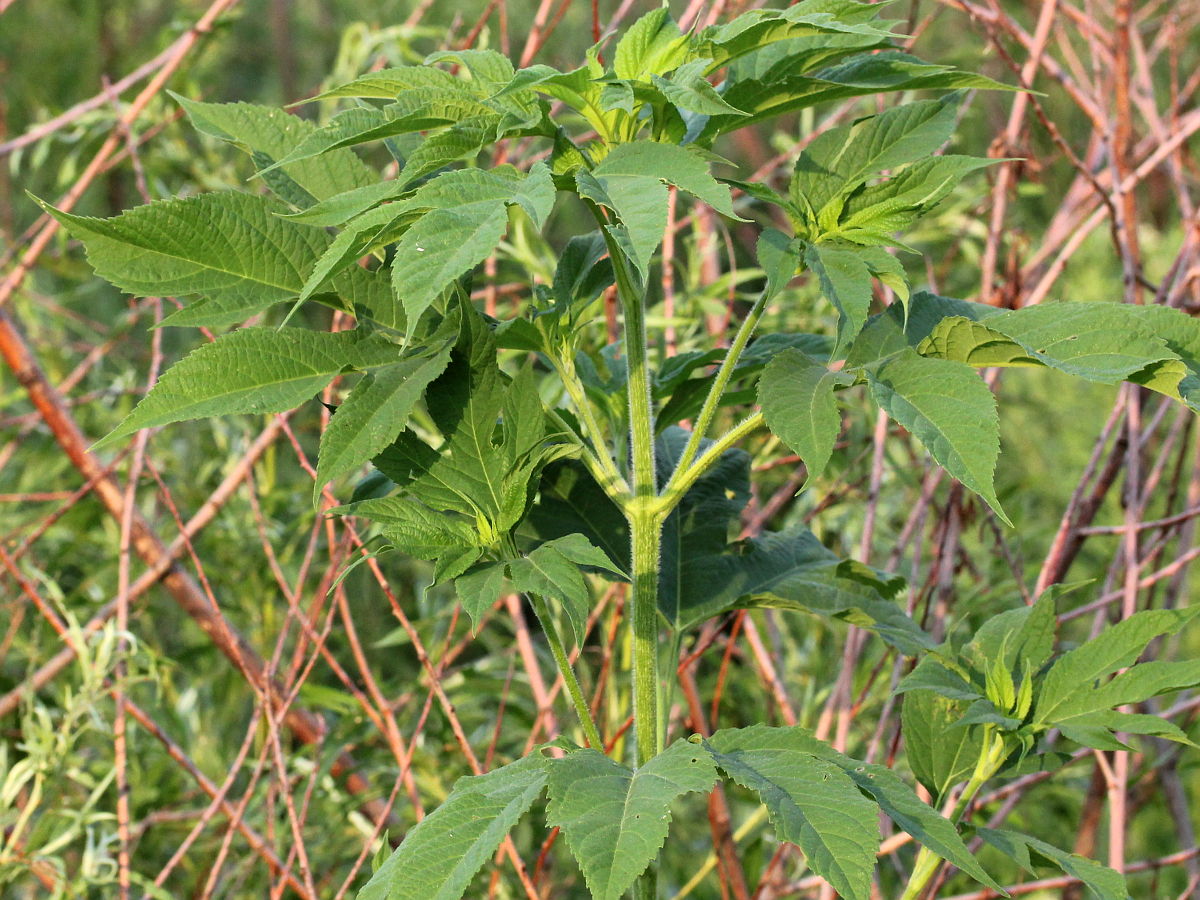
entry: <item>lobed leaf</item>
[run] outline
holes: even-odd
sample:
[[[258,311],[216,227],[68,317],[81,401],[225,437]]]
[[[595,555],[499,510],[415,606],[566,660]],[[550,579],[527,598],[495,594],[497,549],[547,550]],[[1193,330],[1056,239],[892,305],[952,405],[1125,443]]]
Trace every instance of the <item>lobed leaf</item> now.
[[[712,757],[697,744],[681,740],[634,771],[591,749],[580,750],[554,761],[549,778],[548,824],[559,828],[585,876],[590,893],[595,900],[619,900],[658,854],[668,832],[672,802],[687,792],[709,792],[717,779]]]

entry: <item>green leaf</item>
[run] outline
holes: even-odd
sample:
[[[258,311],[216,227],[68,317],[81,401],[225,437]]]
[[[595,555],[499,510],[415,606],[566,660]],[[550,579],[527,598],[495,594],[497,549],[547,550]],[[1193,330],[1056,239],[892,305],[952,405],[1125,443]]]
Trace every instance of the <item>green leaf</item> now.
[[[391,544],[408,555],[419,559],[434,560],[443,554],[478,545],[478,537],[470,521],[460,515],[436,511],[409,496],[393,495],[385,497],[354,502],[331,510],[332,514],[357,516],[378,523]]]
[[[862,53],[836,65],[811,73],[793,73],[790,66],[780,65],[758,77],[746,77],[734,82],[723,94],[725,100],[749,116],[713,116],[704,128],[699,140],[708,145],[719,135],[790,112],[846,98],[912,90],[1013,89],[983,76],[925,63],[915,57],[894,50],[875,53]],[[884,46],[879,38],[863,35],[875,47]]]
[[[1069,853],[1028,835],[1013,831],[979,828],[976,833],[988,844],[998,849],[1028,872],[1035,875],[1029,856],[1030,850],[1049,862],[1071,877],[1077,879],[1088,888],[1089,894],[1097,900],[1130,900],[1124,876],[1118,872],[1077,854]]]
[[[644,15],[628,28],[617,43],[613,60],[613,69],[617,78],[648,82],[653,75],[663,75],[677,68],[688,59],[689,41],[671,17],[669,8],[662,6]]]
[[[311,398],[331,381],[336,374],[351,368],[370,369],[397,361],[400,348],[384,340],[362,336],[354,332],[322,333],[299,329],[245,328],[222,336],[198,348],[167,370],[132,412],[95,447],[105,446],[141,429],[194,418],[239,413],[270,413],[288,410]]]
[[[667,183],[706,203],[723,215],[738,219],[733,210],[729,188],[717,182],[710,173],[705,159],[697,153],[678,145],[650,142],[619,144],[592,172],[580,171],[575,175],[581,195],[613,211],[621,220],[632,248],[631,259],[645,278],[651,258],[662,239],[667,219]]]
[[[1116,384],[1153,364],[1176,356],[1167,344],[1142,325],[1133,307],[1123,304],[1055,302],[999,313],[979,323],[951,317],[938,324],[917,350],[923,355],[958,360],[972,365],[1047,366],[1090,381]]]
[[[904,169],[897,175],[880,184],[870,186],[848,197],[836,225],[836,236],[859,243],[893,243],[888,235],[907,227],[919,216],[940,203],[970,172],[1002,161],[952,155],[943,155],[920,161]]]
[[[599,548],[621,569],[628,569],[630,550],[627,521],[620,510],[596,482],[583,464],[574,460],[559,460],[544,468],[538,489],[540,501],[530,510],[528,522],[540,539],[547,540],[580,533],[592,544]]]
[[[804,852],[808,866],[848,900],[868,900],[879,840],[879,828],[876,807],[864,797],[840,766],[809,751],[810,738],[798,731],[755,726],[745,729],[729,729],[716,732],[707,742],[717,765],[735,782],[758,793],[767,810],[778,837],[796,845]]]
[[[742,14],[727,23],[706,28],[697,36],[695,52],[712,58],[714,68],[775,43],[812,35],[831,36],[849,34],[867,37],[873,41],[892,36],[885,22],[869,21],[876,11],[863,8],[867,5],[849,0],[806,0],[784,9],[753,10]]]
[[[339,98],[393,99],[405,91],[421,88],[441,88],[449,91],[461,87],[462,82],[447,71],[429,66],[402,66],[371,72],[352,81],[314,96],[308,102]]]
[[[447,342],[432,352],[408,358],[365,375],[338,409],[321,438],[314,490],[317,498],[324,485],[358,468],[394,441],[429,384],[443,372],[449,363],[452,343]]]
[[[616,567],[602,551],[592,545],[584,536],[576,534],[544,543],[522,558],[507,562],[508,575],[515,590],[539,595],[560,602],[573,631],[577,643],[582,647],[590,604],[590,593],[581,568],[581,562],[611,571]]]
[[[412,199],[414,205],[432,207],[400,238],[392,268],[393,285],[406,311],[410,331],[438,296],[458,278],[486,259],[495,249],[507,226],[509,205],[519,205],[539,228],[554,202],[555,192],[548,169],[539,162],[525,177],[508,166],[489,171],[467,170],[447,173],[429,182]]]
[[[940,99],[907,103],[849,125],[829,130],[815,139],[798,158],[788,192],[795,207],[807,213],[813,227],[833,228],[840,214],[845,197],[881,173],[911,163],[931,154],[949,139],[956,122],[957,96],[951,95]]]
[[[594,749],[579,750],[553,762],[549,780],[548,824],[559,828],[583,872],[592,897],[596,900],[619,900],[657,855],[667,835],[673,801],[687,792],[710,792],[717,778],[712,758],[698,745],[681,740],[633,772]]]
[[[833,303],[839,313],[836,345],[833,352],[834,359],[855,339],[866,322],[872,298],[872,275],[870,267],[861,255],[852,249],[811,244],[806,247],[804,261],[817,277],[823,294]]]
[[[396,850],[357,894],[357,900],[457,900],[463,896],[476,873],[495,852],[508,832],[541,794],[549,773],[550,761],[537,754],[482,775],[459,779],[445,802],[414,827]]]
[[[658,75],[651,75],[652,83],[668,101],[675,105],[677,109],[705,116],[716,115],[746,115],[726,102],[704,75],[711,60],[699,59],[683,64],[670,76],[665,78]]]
[[[964,713],[965,705],[929,690],[912,690],[904,696],[902,708],[902,727],[906,750],[905,756],[917,780],[928,789],[938,804],[944,799],[952,787],[970,778],[984,747],[979,729],[963,727],[958,724]]]
[[[875,370],[867,372],[874,398],[890,417],[915,435],[943,468],[986,501],[1006,524],[1011,524],[1001,508],[993,488],[993,474],[999,451],[999,431],[994,395],[969,366],[945,360],[927,359],[908,349],[882,362]]]
[[[239,192],[221,192],[163,201],[137,207],[108,220],[76,216],[42,204],[69,232],[84,243],[89,261],[99,275],[134,296],[176,296],[199,294],[225,305],[222,320],[228,320],[231,305],[239,311],[234,321],[299,294],[308,271],[330,242],[322,230],[280,219],[269,199]]]
[[[832,454],[836,439],[841,429],[841,416],[835,395],[835,387],[850,380],[845,374],[830,371],[827,367],[798,350],[789,350],[774,358],[763,371],[758,388],[758,398],[768,426],[790,449],[801,457],[807,467],[805,487],[822,474]]]
[[[195,127],[202,133],[241,147],[253,155],[259,168],[264,168],[285,157],[317,128],[313,123],[278,108],[251,105],[246,103],[205,103],[170,94],[184,108]],[[378,176],[349,149],[334,151],[318,158],[300,161],[283,167],[281,172],[315,200],[320,201],[341,193],[375,184]]]
[[[451,87],[421,88],[405,92],[399,101],[384,107],[356,107],[339,112],[328,123],[314,131],[282,159],[263,169],[261,175],[276,168],[312,158],[340,149],[397,136],[452,125],[465,119],[483,116],[499,119],[499,115],[475,95],[459,80]]]
[[[874,632],[905,655],[914,655],[933,646],[932,638],[896,605],[892,598],[904,584],[903,580],[838,556],[823,546],[813,533],[797,528],[735,543],[723,555],[700,558],[687,565],[684,582],[685,616],[690,623],[733,606],[792,609],[842,620]]]
[[[1153,639],[1175,633],[1196,614],[1197,610],[1146,610],[1138,613],[1106,629],[1095,638],[1061,656],[1045,674],[1034,708],[1033,722],[1052,726],[1065,712],[1079,708],[1078,704],[1094,692],[1097,680],[1133,664]]]

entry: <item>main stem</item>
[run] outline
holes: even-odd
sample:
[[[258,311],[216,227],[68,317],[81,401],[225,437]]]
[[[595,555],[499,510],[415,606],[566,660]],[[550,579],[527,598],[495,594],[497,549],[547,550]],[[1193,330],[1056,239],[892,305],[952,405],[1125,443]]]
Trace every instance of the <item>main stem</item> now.
[[[601,210],[592,204],[591,209],[602,231],[612,262],[624,320],[624,347],[628,377],[632,496],[624,507],[631,532],[634,719],[637,767],[644,765],[660,752],[658,670],[658,592],[663,506],[658,494],[654,439],[655,430],[643,286],[611,234]],[[653,862],[634,884],[634,900],[654,900],[657,893],[657,867]]]

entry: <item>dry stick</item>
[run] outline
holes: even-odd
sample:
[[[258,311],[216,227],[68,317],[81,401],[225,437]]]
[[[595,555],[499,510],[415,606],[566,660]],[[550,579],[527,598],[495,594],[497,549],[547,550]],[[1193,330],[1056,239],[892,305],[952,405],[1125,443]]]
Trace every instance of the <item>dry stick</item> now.
[[[987,303],[993,302],[996,263],[1006,216],[1008,199],[1018,163],[1002,163],[992,193],[989,232],[980,266],[980,301]],[[1024,87],[1031,87],[1047,43],[1057,10],[1057,0],[1044,0],[1037,22],[1030,54],[1020,73],[1020,84]],[[1023,130],[1029,95],[1021,90],[1015,96],[1005,131],[1001,140],[1000,155],[1006,156],[1012,153]]]
[[[239,0],[215,0],[199,20],[172,45],[169,53],[156,74],[118,120],[118,126],[109,136],[71,188],[58,202],[58,208],[69,212],[123,141],[121,129],[127,128],[158,93],[183,62],[189,52],[222,14],[236,4]],[[32,240],[19,262],[0,285],[0,312],[10,300],[59,228],[58,220],[50,219]],[[107,90],[103,95],[108,99]]]
[[[240,818],[234,816],[227,803],[221,799],[224,792],[218,791],[187,756],[162,730],[149,715],[140,709],[133,701],[126,698],[126,708],[129,715],[141,724],[163,744],[171,758],[183,767],[215,802],[220,801],[222,809],[232,822],[240,822]],[[0,561],[51,626],[72,648],[73,654],[77,654],[80,648],[74,646],[75,636],[57,614],[52,606],[22,574],[4,548],[0,544]],[[258,853],[274,868],[283,869],[282,865],[267,843],[250,828],[241,823],[239,829],[251,847]],[[315,897],[304,890],[303,884],[298,883],[294,885],[303,897]]]
[[[0,353],[41,414],[56,440],[83,477],[95,481],[96,494],[111,514],[118,520],[125,510],[123,491],[117,482],[87,449],[87,441],[58,393],[50,384],[6,310],[0,309]],[[223,653],[243,671],[252,685],[262,690],[263,662],[246,640],[229,626],[209,602],[194,581],[174,559],[144,517],[135,510],[131,514],[131,541],[139,556],[152,569],[160,569],[163,583],[177,603],[209,636]],[[318,743],[324,736],[324,724],[319,717],[303,709],[293,708],[288,710],[285,722],[295,737],[303,743]],[[372,787],[355,770],[355,762],[343,753],[333,767],[334,775],[345,775],[348,788],[355,794],[369,793]],[[364,809],[378,809],[378,802],[365,801]]]
[[[130,586],[128,592],[131,600],[136,599],[156,584],[187,547],[185,540],[193,537],[213,519],[262,454],[276,439],[284,416],[273,421],[247,450],[240,461],[210,496],[167,548],[163,556]],[[39,691],[75,659],[75,650],[68,645],[26,679],[22,687],[0,697],[0,718],[9,715],[19,704],[24,690]],[[114,599],[98,610],[81,629],[86,637],[99,630],[115,613],[117,604]],[[97,479],[107,476],[108,469],[100,471],[95,479],[90,479],[85,486],[89,491]],[[14,560],[24,546],[13,552]]]

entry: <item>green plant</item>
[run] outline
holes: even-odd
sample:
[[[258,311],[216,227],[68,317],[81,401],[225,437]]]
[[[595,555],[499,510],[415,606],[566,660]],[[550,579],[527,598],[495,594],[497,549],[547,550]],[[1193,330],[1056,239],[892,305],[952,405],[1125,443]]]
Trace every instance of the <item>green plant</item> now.
[[[159,202],[101,221],[49,210],[82,241],[96,270],[126,292],[202,296],[165,323],[223,328],[292,301],[280,327],[242,327],[202,347],[171,368],[102,446],[145,428],[207,415],[283,411],[305,402],[343,373],[359,376],[320,440],[316,492],[372,463],[375,471],[337,511],[378,522],[388,547],[433,562],[436,582],[451,582],[476,623],[505,591],[523,592],[535,610],[578,716],[583,747],[564,739],[458,786],[442,806],[414,829],[358,896],[459,898],[520,816],[548,792],[547,821],[560,829],[595,898],[652,897],[672,803],[685,793],[710,791],[720,775],[759,794],[781,839],[798,844],[812,869],[850,900],[869,897],[878,843],[878,809],[922,844],[902,896],[923,897],[943,861],[1000,890],[964,842],[968,804],[991,779],[1056,764],[1050,729],[1085,747],[1123,748],[1120,732],[1187,738],[1177,727],[1121,707],[1200,682],[1197,663],[1134,663],[1152,639],[1178,631],[1189,615],[1168,610],[1140,613],[1081,647],[1054,658],[1055,593],[992,620],[970,639],[937,643],[895,604],[903,580],[835,554],[799,527],[737,542],[730,534],[749,498],[749,457],[735,445],[764,425],[803,459],[811,480],[829,463],[840,428],[839,395],[859,389],[924,444],[935,460],[1007,521],[991,483],[999,449],[996,401],[975,367],[1049,367],[1099,383],[1134,382],[1198,406],[1200,326],[1177,310],[1063,302],[1009,312],[909,289],[896,237],[987,160],[936,153],[950,137],[963,90],[1001,85],[889,50],[892,25],[855,0],[812,1],[684,34],[662,8],[643,17],[616,42],[607,67],[598,47],[571,73],[540,65],[518,70],[494,51],[441,52],[422,65],[374,72],[320,96],[361,101],[318,128],[271,108],[180,101],[199,130],[250,151],[272,196],[240,191]],[[661,710],[674,689],[669,675],[687,633],[716,614],[747,605],[796,609],[853,622],[918,662],[902,685],[909,766],[950,817],[927,805],[892,769],[853,760],[800,729],[756,725],[667,744]],[[737,221],[744,212],[788,226],[759,228],[755,255],[762,285],[727,346],[657,358],[646,318],[672,190]],[[715,142],[729,132],[831,100],[918,89],[952,93],[904,104],[822,133],[801,151],[785,197],[764,184],[714,178]],[[583,643],[591,597],[588,576],[628,582],[634,743],[606,752],[568,655],[566,634]],[[534,273],[532,295],[514,318],[485,317],[470,300],[472,274],[501,247],[501,255]],[[838,315],[834,335],[754,333],[767,310],[790,299],[792,278],[807,271]],[[1103,898],[1126,896],[1121,875],[1016,832],[976,829],[974,834],[1027,868],[1031,851],[1077,876]],[[526,169],[468,164],[509,138],[529,138],[550,155]],[[307,299],[355,317],[354,330],[331,332],[287,325]],[[624,319],[621,343],[597,348],[600,298],[613,287]],[[383,140],[397,175],[383,181],[349,147]],[[541,232],[558,211],[591,221],[557,250]],[[758,408],[710,439],[714,427],[756,398]],[[899,299],[872,317],[876,282]]]

